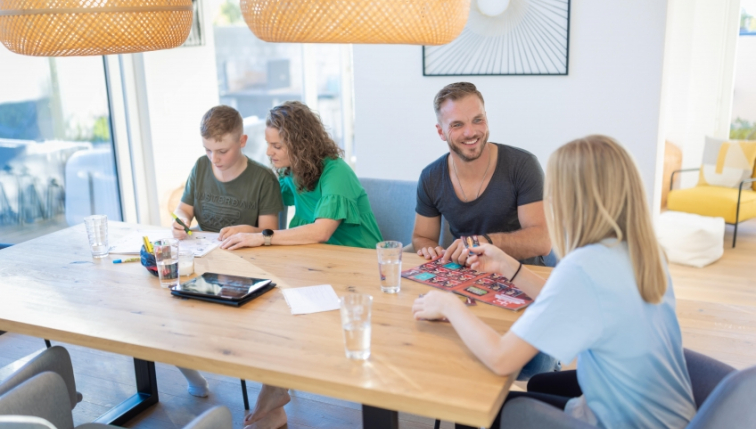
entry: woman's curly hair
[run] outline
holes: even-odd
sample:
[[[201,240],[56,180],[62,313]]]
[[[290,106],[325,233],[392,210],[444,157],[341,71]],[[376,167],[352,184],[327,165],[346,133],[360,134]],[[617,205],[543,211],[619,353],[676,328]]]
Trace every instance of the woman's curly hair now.
[[[289,101],[271,109],[266,120],[266,126],[277,130],[282,142],[287,148],[290,161],[290,167],[278,170],[279,176],[293,175],[298,192],[314,190],[323,172],[325,158],[337,159],[343,156],[343,152],[331,138],[326,131],[318,115],[307,106],[297,101]]]

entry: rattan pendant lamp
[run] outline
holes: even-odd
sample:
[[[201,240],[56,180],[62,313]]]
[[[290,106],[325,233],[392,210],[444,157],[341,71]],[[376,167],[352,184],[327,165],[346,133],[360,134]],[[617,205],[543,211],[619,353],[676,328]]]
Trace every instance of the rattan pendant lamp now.
[[[338,43],[371,43],[436,45],[449,43],[460,34],[466,24],[471,0],[241,0],[241,10],[249,27],[258,38],[271,42]]]
[[[192,0],[0,0],[0,42],[13,52],[24,55],[41,56],[72,56],[103,55],[140,52],[171,48],[181,45],[189,35],[192,23]]]

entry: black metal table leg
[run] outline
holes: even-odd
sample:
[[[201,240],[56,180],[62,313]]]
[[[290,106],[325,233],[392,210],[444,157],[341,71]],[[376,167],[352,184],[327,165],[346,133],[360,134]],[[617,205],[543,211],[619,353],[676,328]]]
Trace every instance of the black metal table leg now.
[[[398,412],[364,405],[362,405],[362,411],[363,429],[399,429],[398,418]]]
[[[134,364],[136,380],[137,393],[124,401],[98,418],[95,422],[110,425],[122,425],[124,424],[151,406],[158,403],[159,399],[155,368],[154,362],[141,360],[134,358]]]

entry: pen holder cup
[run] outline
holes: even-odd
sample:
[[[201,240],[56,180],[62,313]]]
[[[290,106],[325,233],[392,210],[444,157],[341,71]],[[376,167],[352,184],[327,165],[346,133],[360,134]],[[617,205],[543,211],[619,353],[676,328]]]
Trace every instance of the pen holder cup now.
[[[158,275],[156,260],[154,254],[147,252],[143,244],[140,250],[141,264],[153,275],[157,277]]]

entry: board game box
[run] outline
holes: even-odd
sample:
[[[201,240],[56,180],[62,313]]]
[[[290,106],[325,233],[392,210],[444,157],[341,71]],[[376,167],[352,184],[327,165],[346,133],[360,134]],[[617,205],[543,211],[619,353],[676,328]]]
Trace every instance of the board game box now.
[[[453,262],[442,263],[441,258],[402,272],[402,277],[441,289],[453,292],[492,305],[512,310],[519,310],[529,305],[533,300],[510,282],[507,278],[498,274],[479,272]]]

